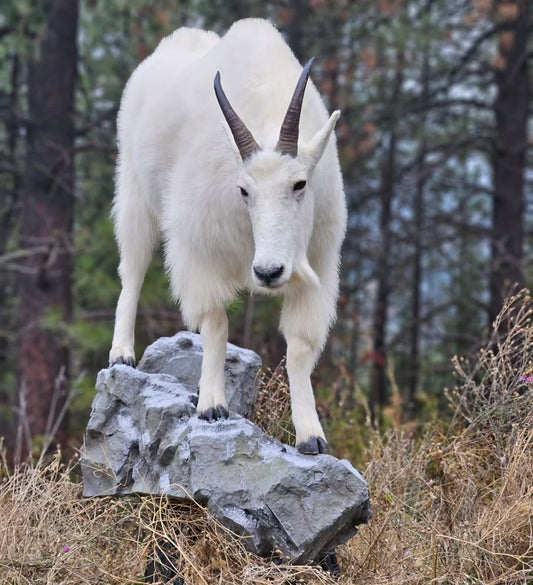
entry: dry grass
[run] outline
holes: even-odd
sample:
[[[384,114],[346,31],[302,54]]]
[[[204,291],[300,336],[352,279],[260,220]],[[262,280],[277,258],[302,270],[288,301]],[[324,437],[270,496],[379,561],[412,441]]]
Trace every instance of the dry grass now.
[[[290,402],[290,393],[287,375],[285,367],[285,360],[283,360],[274,371],[268,370],[260,373],[258,384],[259,390],[251,420],[267,434],[287,444],[294,444],[295,440],[294,428],[292,424]]]
[[[298,582],[325,584],[333,582],[318,568],[277,565],[258,559],[245,550],[244,541],[215,522],[201,506],[171,502],[164,498],[146,497],[100,498],[84,499],[81,495],[81,486],[70,478],[72,467],[61,465],[59,453],[51,461],[38,469],[26,468],[8,476],[5,468],[0,490],[0,581],[1,585],[80,584],[125,584],[144,583],[145,568],[156,558],[156,575],[178,573],[190,584],[264,584]],[[150,582],[161,582],[157,578]]]
[[[0,472],[0,585],[143,583],[144,570],[151,559],[167,556],[189,584],[258,584],[311,583],[328,585],[366,584],[532,585],[533,578],[533,383],[526,378],[533,375],[533,332],[530,294],[523,292],[510,300],[487,347],[471,362],[455,358],[458,385],[448,393],[455,415],[446,432],[431,430],[417,440],[398,427],[382,437],[376,432],[368,449],[366,475],[370,485],[374,515],[369,525],[361,527],[358,536],[337,551],[343,577],[337,582],[318,568],[275,565],[248,554],[243,541],[216,524],[199,505],[184,506],[151,497],[82,499],[80,485],[71,479],[73,466],[60,465],[60,455],[36,468],[25,467],[9,475],[5,466]],[[288,394],[282,367],[264,377],[256,414],[267,432],[286,438],[289,431]]]
[[[498,319],[491,339],[475,360],[454,359],[459,384],[448,394],[455,414],[446,434],[432,431],[416,442],[399,429],[382,438],[376,435],[367,456],[366,476],[369,482],[375,518],[343,549],[342,556],[347,572],[368,584],[425,583],[498,585],[509,584],[532,585],[533,575],[533,384],[526,379],[533,374],[533,345],[532,302],[528,292],[523,291],[508,302]]]
[[[4,467],[0,492],[0,584],[87,583],[113,583],[112,574],[138,574],[141,570],[140,558],[136,553],[141,535],[130,503],[125,499],[82,499],[80,484],[73,482],[70,477],[70,467],[63,466],[60,462],[61,457],[59,453],[51,461],[36,469],[28,467],[9,475]]]

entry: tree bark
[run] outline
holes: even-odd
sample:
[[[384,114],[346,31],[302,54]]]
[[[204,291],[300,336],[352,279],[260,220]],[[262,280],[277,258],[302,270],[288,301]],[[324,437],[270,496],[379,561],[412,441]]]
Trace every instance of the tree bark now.
[[[420,360],[419,340],[420,336],[421,318],[422,276],[424,207],[424,195],[426,180],[423,167],[425,158],[425,141],[423,138],[420,150],[420,160],[414,204],[414,251],[412,273],[411,321],[409,335],[409,357],[407,377],[407,411],[410,417],[416,416],[418,410],[417,393],[419,376]]]
[[[387,161],[383,170],[380,222],[381,242],[377,268],[377,291],[373,314],[373,338],[372,371],[371,410],[374,424],[379,424],[381,409],[385,406],[387,398],[386,359],[386,348],[387,318],[390,290],[389,259],[391,247],[391,238],[390,227],[392,202],[394,194],[394,183],[393,174],[395,166],[396,148],[396,136],[394,128],[390,136],[389,140]]]
[[[498,6],[502,18],[507,15],[504,29],[500,37],[500,53],[496,63],[495,80],[498,93],[494,105],[494,112],[496,120],[496,134],[493,153],[493,172],[494,188],[492,228],[489,321],[490,326],[501,309],[506,290],[515,284],[523,286],[523,238],[524,182],[527,141],[527,124],[530,93],[527,58],[527,43],[531,28],[529,0],[519,0],[515,2],[500,2]]]
[[[425,166],[427,143],[425,126],[427,116],[422,113],[420,122],[422,129],[422,135],[419,148],[419,157],[417,171],[416,189],[413,203],[414,215],[414,249],[412,273],[413,282],[412,286],[411,321],[409,336],[409,354],[407,378],[407,414],[414,419],[419,409],[417,397],[420,363],[420,338],[423,270],[422,265],[424,245],[423,234],[425,215],[425,194],[427,178],[427,172]],[[430,77],[429,48],[426,48],[423,62],[421,79],[422,91],[422,102],[426,103],[430,100],[429,93]]]
[[[373,314],[373,344],[370,407],[374,424],[379,424],[381,410],[385,406],[387,399],[386,344],[387,326],[387,317],[391,285],[390,275],[391,231],[391,220],[392,204],[395,193],[395,181],[397,150],[397,111],[403,83],[403,55],[400,51],[397,57],[397,67],[394,84],[390,98],[391,118],[391,124],[386,159],[382,168],[380,226],[381,242],[377,264],[377,291]]]
[[[10,239],[13,238],[16,221],[16,212],[21,184],[21,175],[19,167],[19,145],[22,134],[21,122],[18,115],[21,66],[19,55],[14,53],[10,58],[9,89],[6,93],[0,93],[0,98],[5,99],[7,106],[4,123],[6,139],[6,144],[0,153],[6,167],[0,170],[1,187],[0,191],[0,258],[6,254],[9,248]],[[14,303],[13,274],[0,264],[0,324],[0,372],[8,365],[10,350],[13,342],[11,332],[16,329],[16,320],[12,308]],[[0,407],[12,403],[7,398],[7,393],[0,392]],[[0,415],[0,425],[10,426]]]
[[[45,21],[28,68],[28,107],[27,154],[25,184],[21,194],[21,213],[20,232],[21,248],[29,254],[19,275],[20,321],[18,399],[18,455],[27,456],[33,438],[50,434],[67,398],[70,354],[65,324],[70,321],[72,313],[71,283],[72,275],[72,237],[74,202],[74,119],[77,48],[78,0],[46,0],[42,9]],[[65,425],[63,421],[63,432],[59,431],[56,437],[60,442],[65,440]]]

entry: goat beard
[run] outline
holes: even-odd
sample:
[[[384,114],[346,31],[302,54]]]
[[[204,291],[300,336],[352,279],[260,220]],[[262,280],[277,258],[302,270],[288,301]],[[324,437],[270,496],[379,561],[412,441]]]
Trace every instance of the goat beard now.
[[[319,288],[321,285],[320,280],[318,276],[311,266],[307,258],[305,256],[297,262],[295,270],[296,275],[305,283],[313,287]]]

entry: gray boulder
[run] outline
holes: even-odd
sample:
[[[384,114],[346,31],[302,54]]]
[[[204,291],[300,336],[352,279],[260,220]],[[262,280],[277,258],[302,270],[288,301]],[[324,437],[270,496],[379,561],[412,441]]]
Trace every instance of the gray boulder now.
[[[354,535],[358,524],[369,521],[370,515],[368,487],[363,477],[346,461],[340,461],[329,455],[302,455],[294,448],[276,441],[246,419],[233,413],[228,420],[206,422],[196,417],[197,390],[168,373],[149,373],[121,365],[100,371],[97,381],[97,391],[86,433],[82,456],[82,467],[85,496],[129,494],[164,494],[178,498],[191,498],[206,505],[217,520],[237,533],[247,536],[244,542],[251,552],[267,557],[277,550],[292,562],[305,562],[317,559]],[[180,346],[184,334],[151,345],[140,364],[143,368],[154,368],[151,356],[159,353],[158,344],[173,348]],[[230,365],[237,363],[243,350],[231,346],[227,354],[233,356]],[[255,377],[245,364],[240,364],[246,385]],[[198,376],[189,371],[178,375],[194,383]],[[244,351],[243,358],[246,365],[250,352]],[[160,368],[169,373],[173,365]]]
[[[200,335],[185,330],[172,337],[162,337],[148,347],[137,367],[139,370],[150,373],[169,374],[173,376],[180,382],[197,388],[199,383],[203,350]],[[227,398],[230,412],[235,412],[245,416],[249,416],[256,397],[256,376],[261,367],[261,358],[254,352],[228,343],[226,353],[225,376]]]

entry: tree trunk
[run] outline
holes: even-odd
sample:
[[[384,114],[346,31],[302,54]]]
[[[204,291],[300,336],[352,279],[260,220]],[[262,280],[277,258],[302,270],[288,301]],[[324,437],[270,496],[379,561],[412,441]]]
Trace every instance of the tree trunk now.
[[[514,284],[523,285],[523,237],[524,181],[527,140],[527,125],[530,89],[529,84],[527,58],[527,43],[531,28],[529,0],[519,0],[515,2],[499,2],[500,15],[504,20],[504,29],[500,37],[500,54],[496,61],[495,79],[497,88],[497,95],[494,105],[496,121],[496,134],[493,155],[493,177],[494,183],[493,214],[492,254],[490,281],[490,304],[489,311],[490,325],[501,309],[505,292]]]
[[[403,80],[403,56],[400,51],[397,57],[397,67],[394,85],[390,99],[391,117],[391,125],[386,159],[382,168],[380,224],[381,244],[377,264],[377,291],[373,314],[373,345],[370,405],[374,424],[379,424],[381,410],[385,406],[387,399],[386,344],[388,307],[391,286],[390,273],[391,233],[391,214],[395,188],[396,157],[397,153],[396,136],[397,111]]]
[[[419,345],[421,323],[422,281],[423,276],[422,263],[424,246],[423,233],[425,214],[425,204],[424,197],[427,179],[427,173],[425,166],[427,144],[426,131],[426,115],[422,114],[420,121],[422,133],[418,156],[416,190],[413,203],[414,211],[414,250],[412,274],[413,281],[411,311],[411,322],[409,336],[409,354],[407,378],[407,412],[410,417],[415,418],[419,408],[417,397],[420,363],[420,350]],[[428,103],[429,99],[430,72],[429,55],[429,48],[425,48],[421,79],[423,104]]]
[[[0,96],[7,101],[7,110],[4,121],[6,140],[5,150],[0,155],[4,157],[5,169],[0,170],[0,258],[8,253],[10,241],[14,237],[16,222],[16,213],[21,185],[21,175],[19,165],[19,145],[21,141],[22,132],[20,116],[18,115],[21,71],[21,65],[19,55],[15,54],[10,57],[9,86],[9,91]],[[11,367],[11,355],[14,343],[12,332],[16,330],[16,319],[13,309],[15,301],[13,272],[7,269],[5,264],[0,263],[0,373]],[[6,439],[12,438],[12,417],[3,416],[4,406],[10,406],[13,398],[0,390],[0,428],[4,428]]]
[[[66,401],[68,390],[69,360],[68,338],[65,325],[71,320],[72,236],[74,201],[74,110],[77,52],[78,0],[46,0],[42,9],[45,21],[28,70],[28,106],[27,163],[24,189],[21,194],[21,213],[20,232],[21,248],[28,254],[19,278],[20,316],[18,404],[19,411],[18,440],[19,455],[25,456],[31,447],[32,437],[50,435]],[[55,437],[61,441],[65,439],[64,427]]]
[[[426,180],[424,173],[425,147],[425,140],[423,139],[420,149],[417,185],[414,202],[414,252],[412,274],[413,283],[412,288],[411,319],[409,338],[409,362],[407,376],[407,411],[410,417],[416,416],[418,410],[417,395],[419,372],[419,349],[422,285],[423,228],[424,220],[424,195]]]
[[[386,342],[388,306],[390,290],[389,259],[391,247],[391,238],[390,227],[392,202],[394,193],[393,173],[395,167],[396,137],[394,129],[389,137],[388,156],[383,171],[380,222],[381,243],[377,269],[377,290],[373,316],[373,335],[371,407],[373,422],[379,424],[381,410],[386,403],[387,393],[386,370]]]

